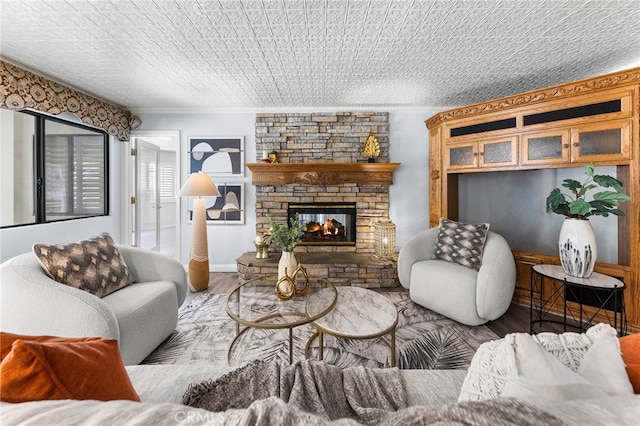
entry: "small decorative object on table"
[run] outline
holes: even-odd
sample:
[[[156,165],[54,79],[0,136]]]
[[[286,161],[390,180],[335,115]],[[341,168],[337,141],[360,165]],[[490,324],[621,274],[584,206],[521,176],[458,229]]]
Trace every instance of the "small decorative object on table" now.
[[[293,252],[296,245],[300,240],[304,234],[305,226],[301,224],[297,215],[290,219],[289,226],[278,224],[273,217],[269,216],[271,228],[270,233],[273,241],[282,251],[281,258],[279,262],[278,275],[279,280],[286,275],[285,270],[291,271],[295,271],[297,266],[297,262]]]
[[[272,237],[268,234],[262,235],[258,234],[254,240],[254,244],[256,247],[256,258],[260,259],[264,259],[269,258],[268,248],[272,241]]]
[[[379,144],[376,137],[372,135],[369,135],[366,140],[363,149],[363,154],[368,158],[368,162],[373,163],[375,162],[375,157],[378,157],[380,153],[380,149]]]
[[[620,202],[629,201],[630,197],[622,192],[624,186],[619,180],[607,175],[594,175],[594,163],[589,163],[584,166],[587,179],[582,183],[572,179],[565,179],[561,185],[571,191],[572,195],[565,195],[560,188],[553,189],[546,200],[547,209],[554,213],[566,216],[559,235],[559,254],[561,263],[564,270],[568,275],[581,278],[588,278],[593,271],[597,257],[597,248],[593,230],[589,221],[589,217],[597,215],[606,217],[610,214],[623,217],[625,213],[617,208]],[[587,192],[597,188],[612,188],[594,193],[591,201],[586,201]]]
[[[287,300],[295,296],[302,297],[306,295],[309,289],[309,277],[305,269],[302,265],[299,257],[298,260],[297,267],[290,276],[287,268],[285,266],[284,275],[279,278],[276,287],[276,295],[282,300]],[[300,281],[302,285],[297,284]]]
[[[293,274],[292,278],[294,285],[294,295],[300,297],[304,296],[308,293],[309,287],[309,277],[307,273],[306,268],[302,266],[301,261],[299,256],[298,261],[297,267]],[[299,280],[302,284],[302,286],[298,285]]]
[[[287,268],[285,268],[284,275],[279,278],[275,288],[277,296],[282,300],[286,300],[290,299],[294,296],[295,292],[295,284],[292,278],[288,276]]]

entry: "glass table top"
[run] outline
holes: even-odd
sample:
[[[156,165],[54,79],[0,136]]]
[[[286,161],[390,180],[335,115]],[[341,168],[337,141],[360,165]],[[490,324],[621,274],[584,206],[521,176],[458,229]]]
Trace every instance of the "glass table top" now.
[[[309,276],[309,289],[305,296],[295,296],[287,300],[282,300],[276,295],[275,287],[278,280],[276,274],[260,276],[242,283],[229,292],[226,299],[225,308],[229,316],[237,322],[246,326],[257,328],[290,328],[309,323],[318,319],[325,315],[333,309],[337,301],[338,293],[335,287],[324,278]],[[313,314],[307,314],[305,307],[309,298],[321,290],[325,296],[314,302]],[[296,288],[304,287],[304,280],[296,280]]]

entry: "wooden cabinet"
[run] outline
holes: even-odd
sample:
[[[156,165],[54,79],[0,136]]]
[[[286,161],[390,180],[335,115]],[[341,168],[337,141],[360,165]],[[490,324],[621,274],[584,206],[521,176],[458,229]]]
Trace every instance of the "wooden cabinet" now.
[[[442,196],[443,192],[442,185],[443,180],[441,172],[442,166],[442,150],[440,142],[440,129],[436,129],[430,133],[429,156],[429,176],[430,174],[429,185],[430,214],[429,221],[431,226],[436,226],[433,224],[438,224],[442,213]]]
[[[521,154],[521,165],[538,165],[564,163],[570,163],[571,159],[571,149],[570,136],[571,132],[568,130],[556,130],[536,132],[522,135]]]
[[[466,184],[472,179],[480,178],[479,173],[506,171],[514,172],[550,168],[581,168],[589,161],[598,166],[614,166],[617,177],[622,182],[632,201],[621,207],[627,216],[617,219],[617,263],[596,262],[596,271],[620,278],[626,283],[625,298],[629,332],[640,332],[640,178],[640,68],[633,69],[479,103],[439,113],[425,121],[429,133],[430,155],[430,226],[436,226],[440,217],[458,220],[460,208],[468,208],[468,204],[461,202],[459,185]],[[531,265],[538,263],[559,263],[558,257],[550,252],[542,253],[520,251],[514,253],[518,272],[514,302],[528,303]],[[517,215],[518,199],[509,199],[510,214]]]
[[[599,162],[621,160],[626,160],[631,158],[631,145],[630,130],[632,126],[631,120],[624,120],[620,121],[602,122],[576,127],[571,129],[571,161],[584,163],[590,161]]]
[[[521,157],[520,162],[522,166],[539,165],[554,165],[574,163],[579,163],[583,164],[590,161],[599,162],[626,160],[631,158],[631,146],[630,130],[632,126],[631,120],[618,120],[616,121],[604,121],[586,125],[574,126],[549,130],[526,133],[521,136]]]
[[[447,161],[446,165],[448,170],[458,170],[480,168],[510,167],[518,164],[518,153],[517,136],[512,136],[508,137],[501,137],[461,143],[449,143],[447,146]]]

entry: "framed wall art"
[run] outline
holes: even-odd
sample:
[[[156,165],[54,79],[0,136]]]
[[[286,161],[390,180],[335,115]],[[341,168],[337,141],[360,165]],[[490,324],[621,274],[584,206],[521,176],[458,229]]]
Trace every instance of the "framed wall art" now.
[[[201,171],[209,174],[216,183],[216,178],[244,177],[244,137],[188,137],[190,165],[190,173]]]
[[[202,197],[205,199],[207,224],[245,224],[244,192],[244,182],[222,182],[224,183],[215,182],[221,197]],[[192,220],[193,212],[192,199],[189,200],[188,214],[189,220]]]

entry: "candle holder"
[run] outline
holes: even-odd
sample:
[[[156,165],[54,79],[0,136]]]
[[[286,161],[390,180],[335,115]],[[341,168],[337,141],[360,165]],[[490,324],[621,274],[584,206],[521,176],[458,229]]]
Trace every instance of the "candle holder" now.
[[[394,223],[388,219],[384,221],[381,221],[374,224],[375,255],[377,257],[381,259],[388,259],[393,257],[396,252],[396,227]]]

